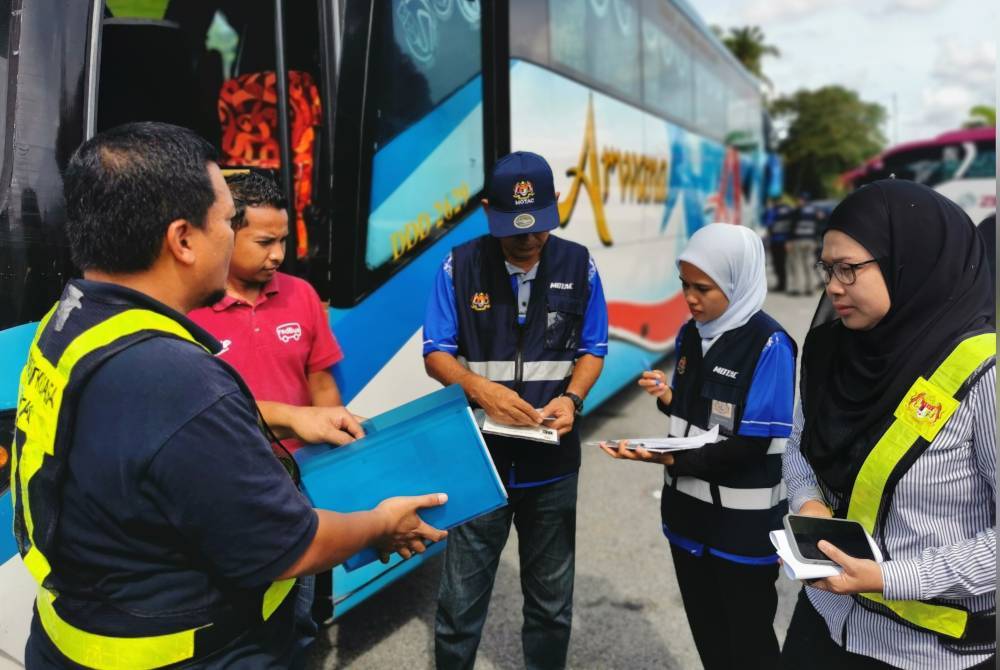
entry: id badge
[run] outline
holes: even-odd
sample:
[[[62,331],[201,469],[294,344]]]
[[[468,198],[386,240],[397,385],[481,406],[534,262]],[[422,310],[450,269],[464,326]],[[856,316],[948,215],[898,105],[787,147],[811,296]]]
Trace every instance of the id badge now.
[[[709,421],[709,428],[713,425],[718,425],[722,431],[727,431],[731,434],[734,428],[735,405],[732,403],[728,403],[718,400],[713,399],[711,402],[711,413]]]

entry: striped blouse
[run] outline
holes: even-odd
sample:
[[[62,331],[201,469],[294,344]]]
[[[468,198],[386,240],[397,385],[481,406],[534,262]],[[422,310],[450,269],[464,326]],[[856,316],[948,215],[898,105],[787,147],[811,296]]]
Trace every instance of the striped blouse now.
[[[994,611],[996,598],[996,532],[995,493],[996,459],[996,368],[984,374],[925,451],[898,483],[886,521],[885,542],[892,560],[883,563],[884,597],[895,600],[936,599],[977,612]],[[995,649],[995,644],[972,653],[959,653],[943,645],[935,635],[909,627],[863,608],[851,597],[805,587],[810,601],[826,622],[832,638],[849,651],[878,659],[897,667],[933,670],[963,669],[986,661]],[[799,448],[804,415],[797,404],[791,433],[783,460],[783,472],[788,491],[789,509],[796,512],[806,500],[816,499],[840,506],[841,498],[821,484]]]

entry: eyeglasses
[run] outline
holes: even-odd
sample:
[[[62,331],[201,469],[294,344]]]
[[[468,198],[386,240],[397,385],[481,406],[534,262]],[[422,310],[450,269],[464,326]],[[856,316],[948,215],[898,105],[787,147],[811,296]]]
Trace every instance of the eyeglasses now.
[[[820,274],[824,284],[829,284],[831,277],[836,277],[839,282],[844,285],[850,285],[854,284],[857,278],[857,270],[869,264],[878,261],[874,258],[863,262],[857,263],[836,262],[838,263],[828,264],[822,261],[818,261],[814,266]]]

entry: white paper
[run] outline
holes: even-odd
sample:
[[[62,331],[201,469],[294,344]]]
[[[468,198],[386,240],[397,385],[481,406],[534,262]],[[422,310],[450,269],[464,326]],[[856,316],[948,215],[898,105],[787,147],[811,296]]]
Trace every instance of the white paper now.
[[[800,562],[790,548],[790,542],[785,529],[771,531],[769,535],[770,540],[782,562],[784,572],[789,579],[796,580],[808,580],[825,578],[834,576],[842,572],[841,567]],[[881,563],[883,559],[881,552],[872,537],[866,532],[866,537],[877,562]]]
[[[662,453],[700,448],[706,444],[717,442],[719,433],[719,425],[714,425],[711,430],[696,436],[656,438],[640,438],[628,439],[628,449],[634,449],[641,447],[653,453]],[[605,442],[615,447],[619,440],[606,440]],[[586,442],[590,446],[599,446],[602,442]]]
[[[531,440],[555,445],[559,445],[559,439],[558,432],[554,429],[543,426],[532,427],[512,426],[498,423],[493,421],[488,415],[484,415],[481,432],[491,434]]]

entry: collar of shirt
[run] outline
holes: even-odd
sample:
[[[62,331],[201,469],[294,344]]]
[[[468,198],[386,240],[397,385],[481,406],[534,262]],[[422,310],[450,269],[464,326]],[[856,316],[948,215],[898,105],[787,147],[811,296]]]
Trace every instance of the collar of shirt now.
[[[158,301],[146,294],[118,284],[81,279],[72,279],[71,283],[75,284],[89,299],[108,304],[112,304],[143,308],[163,315],[175,321],[185,328],[197,342],[209,350],[213,355],[218,353],[222,348],[221,344],[216,338],[185,315]]]
[[[279,292],[279,273],[275,273],[275,275],[264,285],[252,307],[256,307],[267,300],[272,296]],[[231,295],[228,293],[220,300],[211,306],[212,310],[216,312],[224,311],[234,305],[250,305],[247,301],[239,297]]]
[[[531,282],[536,278],[539,263],[534,264],[530,269],[526,271],[505,260],[505,266],[512,280],[512,288],[516,294],[518,310],[518,321],[521,325],[525,322],[527,313],[527,308],[530,296],[530,292]]]

